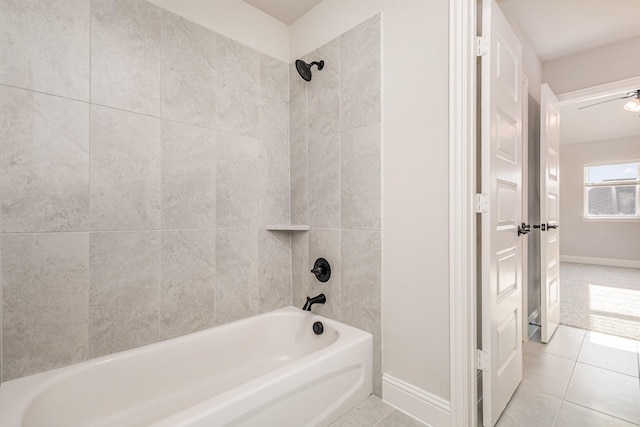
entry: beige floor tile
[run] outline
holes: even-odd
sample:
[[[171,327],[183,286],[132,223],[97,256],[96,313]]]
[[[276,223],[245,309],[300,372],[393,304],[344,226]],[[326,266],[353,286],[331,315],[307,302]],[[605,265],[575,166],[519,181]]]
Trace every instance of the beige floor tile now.
[[[564,401],[561,408],[556,422],[555,427],[632,427],[636,425],[597,411],[574,404],[570,402]]]
[[[637,377],[639,376],[638,363],[638,352],[637,341],[594,332],[589,332],[586,337],[578,358],[579,362],[621,373]]]
[[[640,424],[640,389],[637,378],[581,363],[577,363],[572,379],[566,394],[566,400],[636,424]]]
[[[524,349],[526,353],[534,355],[543,352],[575,361],[577,358],[584,338],[582,335],[559,329],[555,333],[549,343],[545,344],[540,342],[540,337],[538,332],[525,344]]]
[[[557,413],[562,403],[561,399],[539,391],[525,384],[521,384],[516,391],[495,427],[509,427],[513,426],[522,427],[552,427]]]
[[[398,410],[394,410],[391,414],[381,420],[379,423],[375,424],[375,427],[423,427],[425,424],[409,416]]]
[[[349,427],[372,426],[387,416],[394,411],[394,408],[386,404],[378,396],[371,396],[331,425],[331,427]]]
[[[586,330],[567,325],[562,324],[558,326],[558,331],[561,331],[568,332],[584,336],[587,332]]]
[[[526,354],[523,355],[523,377],[522,384],[529,386],[537,390],[559,398],[563,397],[569,381],[575,362],[561,357],[542,352],[536,355]]]

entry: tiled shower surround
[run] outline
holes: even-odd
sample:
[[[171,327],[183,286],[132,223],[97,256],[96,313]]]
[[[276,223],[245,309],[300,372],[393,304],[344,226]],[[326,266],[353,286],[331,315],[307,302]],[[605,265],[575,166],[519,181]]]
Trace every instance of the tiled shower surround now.
[[[57,0],[43,3],[0,0],[0,257],[2,300],[2,377],[4,381],[206,328],[292,304],[301,306],[305,296],[325,292],[329,302],[316,311],[373,332],[376,339],[376,392],[380,392],[380,17],[373,18],[310,54],[308,59],[322,56],[327,65],[308,84],[298,77],[295,68],[141,0]],[[329,259],[334,269],[332,280],[321,286],[308,271],[317,255]],[[311,224],[310,232],[266,232],[264,225],[293,223]]]
[[[310,224],[311,230],[307,233],[292,233],[293,305],[302,306],[308,296],[325,293],[327,304],[313,307],[315,312],[368,331],[374,336],[374,393],[381,396],[381,118],[381,93],[380,16],[375,16],[305,56],[305,62],[324,60],[326,66],[319,72],[314,66],[312,80],[308,83],[299,78],[294,65],[290,67],[291,214],[293,223]],[[318,257],[325,257],[332,266],[332,278],[323,285],[308,271]]]

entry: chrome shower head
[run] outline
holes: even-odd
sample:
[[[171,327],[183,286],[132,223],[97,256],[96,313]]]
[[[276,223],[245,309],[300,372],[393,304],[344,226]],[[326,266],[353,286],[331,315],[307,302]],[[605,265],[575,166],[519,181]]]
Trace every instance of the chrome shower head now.
[[[295,61],[296,68],[301,77],[306,81],[310,81],[312,77],[311,68],[314,64],[317,66],[318,70],[322,70],[324,66],[324,61],[322,60],[318,62],[313,62],[308,64],[303,61],[299,59]]]

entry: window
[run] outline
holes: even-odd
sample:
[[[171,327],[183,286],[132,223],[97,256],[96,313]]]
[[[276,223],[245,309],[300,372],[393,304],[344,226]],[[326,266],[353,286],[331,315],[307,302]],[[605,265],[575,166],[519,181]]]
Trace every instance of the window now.
[[[584,212],[585,218],[640,218],[640,162],[626,163],[591,166],[584,167],[584,189],[585,195]]]

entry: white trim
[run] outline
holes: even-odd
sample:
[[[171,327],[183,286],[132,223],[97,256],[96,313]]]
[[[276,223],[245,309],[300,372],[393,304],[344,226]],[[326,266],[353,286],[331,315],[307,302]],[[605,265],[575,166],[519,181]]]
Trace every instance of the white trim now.
[[[640,261],[636,260],[615,259],[607,258],[584,257],[578,256],[560,255],[560,262],[564,262],[586,264],[608,266],[631,268],[640,268]]]
[[[425,415],[442,417],[441,423],[435,418],[429,418],[437,426],[477,426],[476,326],[476,219],[474,210],[476,158],[476,60],[475,50],[476,28],[476,0],[462,0],[449,2],[449,77],[449,221],[450,333],[450,398],[448,418],[434,409],[426,410],[433,401],[427,393],[417,409],[425,406]],[[394,382],[386,386],[399,400],[399,404],[405,405],[413,402],[401,393],[407,393],[405,388],[394,387]],[[383,393],[388,401],[391,395]]]
[[[523,75],[522,102],[523,106],[522,111],[522,151],[521,155],[522,161],[521,197],[522,221],[529,225],[529,214],[528,210],[529,204],[529,167],[528,163],[529,157],[529,119],[528,115],[529,111],[528,103],[529,91],[529,83],[528,78],[523,70]],[[529,338],[528,331],[528,277],[529,237],[525,234],[522,244],[522,271],[521,288],[522,292],[521,296],[522,300],[521,310],[522,316],[522,337],[524,342],[527,342]]]
[[[626,222],[640,222],[640,216],[620,216],[616,217],[606,216],[602,216],[598,217],[594,216],[582,216],[581,218],[583,222],[607,222],[611,223]]]
[[[614,93],[637,89],[640,85],[640,76],[627,79],[595,86],[588,88],[564,93],[557,96],[561,107],[563,106],[579,102],[600,98]]]
[[[385,373],[382,378],[382,387],[385,404],[386,403],[414,417],[430,426],[443,427],[450,427],[454,426],[451,421],[451,410],[449,402],[415,386]]]

